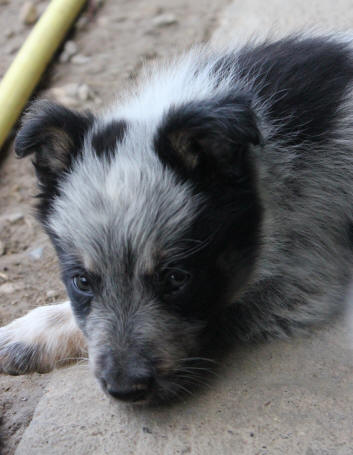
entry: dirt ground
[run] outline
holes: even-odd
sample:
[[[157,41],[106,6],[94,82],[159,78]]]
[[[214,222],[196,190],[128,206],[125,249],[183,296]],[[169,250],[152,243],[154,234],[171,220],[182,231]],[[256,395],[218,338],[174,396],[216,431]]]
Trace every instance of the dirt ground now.
[[[228,0],[207,0],[190,2],[186,0],[111,0],[101,1],[90,1],[68,38],[70,42],[56,57],[46,75],[36,96],[56,99],[74,108],[99,110],[101,106],[112,100],[112,96],[128,85],[137,77],[143,62],[157,59],[188,47],[194,43],[207,40],[216,25],[217,12],[227,4]],[[36,306],[54,303],[65,298],[64,288],[59,279],[58,266],[53,249],[39,227],[33,215],[36,190],[34,174],[30,159],[17,161],[13,154],[11,144],[3,152],[3,157],[0,167],[0,326],[25,313]],[[1,432],[3,439],[2,455],[12,454],[32,416],[35,407],[51,375],[34,374],[26,377],[0,376],[0,413],[2,417]],[[26,2],[21,0],[0,0],[0,76],[1,78],[33,25],[24,24],[21,10]],[[33,2],[39,16],[49,1]]]

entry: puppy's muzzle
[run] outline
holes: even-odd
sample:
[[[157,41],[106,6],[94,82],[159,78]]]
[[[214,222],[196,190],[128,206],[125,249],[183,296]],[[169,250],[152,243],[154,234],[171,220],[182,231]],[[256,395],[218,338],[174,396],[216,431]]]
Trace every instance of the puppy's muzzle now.
[[[154,381],[153,368],[148,366],[146,361],[134,357],[123,363],[121,361],[116,363],[113,358],[106,357],[103,367],[97,375],[98,378],[104,390],[114,398],[128,402],[136,403],[147,401],[152,392]]]

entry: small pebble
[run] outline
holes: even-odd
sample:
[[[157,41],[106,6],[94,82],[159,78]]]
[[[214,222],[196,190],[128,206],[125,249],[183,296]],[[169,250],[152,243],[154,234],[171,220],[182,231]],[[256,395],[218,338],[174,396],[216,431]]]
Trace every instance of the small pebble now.
[[[21,22],[27,25],[31,25],[35,23],[38,18],[38,13],[37,8],[34,2],[30,1],[26,1],[23,5],[20,11],[20,18]]]
[[[15,286],[11,283],[5,283],[1,285],[0,286],[0,295],[3,294],[10,294],[15,292],[16,290]]]
[[[24,219],[24,214],[21,212],[12,212],[14,213],[9,213],[1,216],[0,218],[0,222],[8,222],[12,224],[14,224]]]
[[[15,223],[24,219],[24,214],[20,212],[18,212],[10,215],[9,218],[8,218],[11,223]]]
[[[5,251],[5,246],[4,241],[3,243],[0,239],[0,256],[4,255]]]
[[[73,56],[70,61],[74,64],[77,65],[82,65],[87,63],[90,61],[90,57],[86,56],[82,54],[77,54]]]
[[[80,84],[75,83],[71,83],[63,86],[57,87],[52,88],[48,93],[53,96],[57,102],[58,102],[69,107],[74,107],[78,105],[77,95],[78,85]]]
[[[53,88],[47,93],[55,98],[55,100],[67,106],[72,107],[77,107],[81,103],[95,98],[94,94],[90,87],[87,84],[72,83],[62,86]]]
[[[77,94],[78,98],[82,101],[88,101],[88,100],[93,98],[93,96],[92,92],[87,84],[82,84],[78,87],[77,92]]]
[[[77,21],[75,27],[77,30],[81,30],[85,28],[89,22],[87,15],[82,15]]]
[[[55,290],[49,290],[46,292],[46,296],[49,298],[54,298],[58,297],[59,293]]]
[[[78,48],[75,42],[71,40],[67,41],[61,54],[59,58],[59,61],[63,63],[69,62],[72,57],[78,52]]]
[[[114,21],[117,23],[120,23],[125,21],[129,18],[126,16],[120,15],[122,16],[116,17]]]
[[[20,44],[16,43],[10,43],[10,45],[5,49],[5,53],[8,55],[12,55],[16,53],[19,49],[20,48]]]
[[[39,247],[37,248],[36,248],[27,253],[30,258],[34,260],[40,260],[43,255],[44,248],[43,247]]]
[[[178,21],[175,15],[165,13],[167,14],[161,14],[155,17],[152,21],[154,26],[159,27],[161,27],[173,25],[177,23]]]
[[[8,30],[7,29],[4,33],[4,36],[9,39],[9,38],[13,38],[11,37],[15,36],[15,31],[12,29]]]

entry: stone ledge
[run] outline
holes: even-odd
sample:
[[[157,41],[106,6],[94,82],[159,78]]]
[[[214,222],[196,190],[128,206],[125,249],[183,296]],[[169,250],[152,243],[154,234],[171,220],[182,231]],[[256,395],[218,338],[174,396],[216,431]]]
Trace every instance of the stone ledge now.
[[[16,451],[16,455],[60,455],[70,453],[77,455],[98,455],[118,453],[122,455],[191,454],[204,455],[219,454],[266,455],[297,455],[351,455],[353,451],[353,439],[351,435],[351,417],[353,413],[353,352],[348,346],[348,338],[341,326],[315,332],[312,337],[288,342],[276,342],[265,345],[239,349],[228,358],[225,366],[220,369],[221,376],[214,381],[209,389],[178,405],[156,409],[133,408],[124,404],[113,402],[103,395],[86,366],[77,366],[57,371],[48,387],[47,392],[38,405],[31,424],[27,429]]]

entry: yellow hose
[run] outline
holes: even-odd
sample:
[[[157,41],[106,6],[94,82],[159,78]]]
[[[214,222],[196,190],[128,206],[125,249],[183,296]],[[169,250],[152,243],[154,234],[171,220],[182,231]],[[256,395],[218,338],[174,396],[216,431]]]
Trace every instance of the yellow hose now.
[[[7,72],[0,83],[0,148],[4,143],[11,129],[14,125],[39,81],[50,60],[65,36],[69,28],[87,0],[52,0],[24,43]]]

